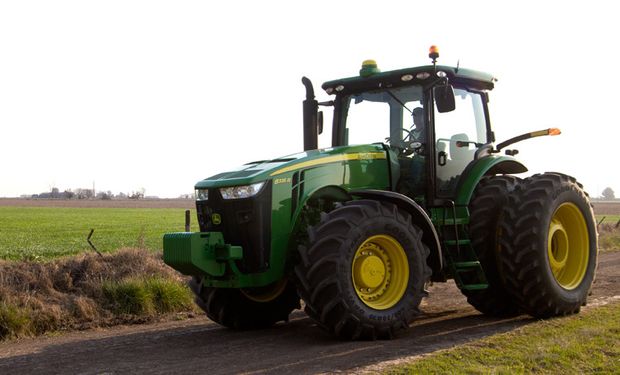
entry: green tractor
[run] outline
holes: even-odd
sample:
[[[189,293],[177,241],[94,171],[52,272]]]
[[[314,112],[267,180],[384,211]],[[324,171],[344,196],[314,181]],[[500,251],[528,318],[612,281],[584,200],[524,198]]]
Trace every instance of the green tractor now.
[[[428,283],[453,279],[470,304],[482,313],[494,316],[509,316],[525,313],[540,318],[576,313],[585,302],[594,279],[597,262],[597,231],[589,199],[576,179],[560,173],[537,174],[523,179],[514,176],[528,169],[514,158],[518,150],[505,148],[518,141],[538,136],[560,134],[557,128],[525,134],[496,145],[488,112],[489,92],[495,86],[493,75],[466,69],[437,65],[438,50],[431,46],[432,65],[381,72],[373,60],[365,61],[358,76],[326,82],[322,87],[332,100],[317,103],[312,85],[304,76],[306,98],[303,104],[304,152],[271,160],[253,162],[234,170],[215,175],[196,183],[196,209],[201,232],[172,233],[164,235],[164,262],[192,278],[190,284],[197,302],[210,319],[229,328],[242,329],[264,328],[288,319],[290,313],[304,302],[306,313],[328,332],[345,339],[390,338],[408,327],[417,312]],[[318,106],[333,106],[332,147],[318,150],[318,135],[323,131],[323,116]]]

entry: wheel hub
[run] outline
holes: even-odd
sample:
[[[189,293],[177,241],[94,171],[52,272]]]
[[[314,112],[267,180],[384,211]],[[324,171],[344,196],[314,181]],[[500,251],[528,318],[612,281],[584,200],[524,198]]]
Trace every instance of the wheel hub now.
[[[585,276],[589,257],[589,238],[588,229],[583,215],[579,209],[575,204],[567,202],[559,206],[554,213],[549,227],[548,238],[548,253],[549,264],[553,276],[560,286],[567,290],[571,290],[577,288]]]
[[[404,294],[408,283],[409,273],[408,260],[401,245],[392,237],[385,235],[377,235],[369,238],[361,244],[354,256],[352,267],[352,280],[355,291],[363,303],[372,308],[379,310],[384,310],[396,304]]]
[[[553,220],[550,226],[549,235],[550,242],[549,249],[549,257],[551,268],[555,272],[563,268],[567,263],[569,247],[568,236],[561,222]]]
[[[381,258],[371,253],[371,255],[364,255],[358,259],[355,264],[357,269],[356,272],[359,276],[358,280],[361,286],[367,288],[375,288],[382,284],[385,280],[386,272],[386,267]]]

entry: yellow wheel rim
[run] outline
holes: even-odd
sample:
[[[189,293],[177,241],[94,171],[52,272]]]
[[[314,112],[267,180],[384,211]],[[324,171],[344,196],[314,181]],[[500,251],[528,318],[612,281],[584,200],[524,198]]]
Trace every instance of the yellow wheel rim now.
[[[582,213],[576,205],[572,203],[564,203],[558,207],[554,213],[549,227],[548,240],[548,254],[549,262],[554,278],[564,289],[571,290],[577,288],[583,280],[585,276],[589,258],[589,235],[587,225]]]
[[[277,282],[264,287],[249,289],[241,289],[242,294],[246,296],[249,299],[256,302],[263,303],[269,302],[275,299],[282,294],[286,287],[288,279],[284,278]]]
[[[377,310],[386,310],[398,303],[406,291],[409,278],[409,267],[407,257],[403,248],[397,240],[387,235],[375,235],[365,240],[357,249],[352,264],[352,277],[353,285],[358,296],[365,305]]]

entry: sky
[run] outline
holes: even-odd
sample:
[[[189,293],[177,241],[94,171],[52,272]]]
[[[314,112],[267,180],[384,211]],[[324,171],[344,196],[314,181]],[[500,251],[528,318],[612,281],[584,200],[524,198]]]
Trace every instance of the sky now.
[[[248,162],[293,154],[303,149],[301,103],[305,94],[300,79],[305,75],[313,81],[318,100],[329,100],[320,87],[323,81],[357,75],[363,59],[375,59],[383,71],[428,64],[428,47],[435,43],[440,49],[439,63],[489,72],[499,79],[490,95],[491,119],[498,142],[529,131],[559,126],[562,136],[531,139],[514,146],[520,150],[518,157],[533,172],[556,171],[574,175],[594,198],[609,186],[620,196],[618,95],[620,54],[617,19],[613,1],[522,1],[515,3],[492,1],[324,1],[300,2],[268,1],[30,1],[0,1],[0,198],[60,189],[91,188],[115,193],[145,190],[147,195],[171,197],[192,193],[196,181]]]

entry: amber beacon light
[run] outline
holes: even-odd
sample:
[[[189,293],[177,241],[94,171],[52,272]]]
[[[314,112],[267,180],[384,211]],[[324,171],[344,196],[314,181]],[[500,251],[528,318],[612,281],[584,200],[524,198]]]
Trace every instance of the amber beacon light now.
[[[436,45],[432,45],[429,49],[429,58],[433,59],[433,63],[439,56],[439,50],[437,46]]]

